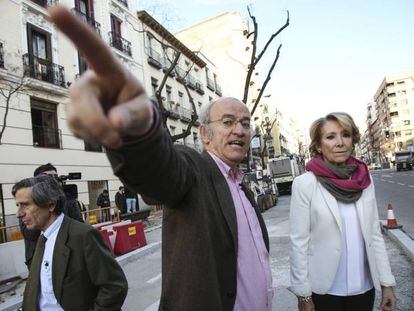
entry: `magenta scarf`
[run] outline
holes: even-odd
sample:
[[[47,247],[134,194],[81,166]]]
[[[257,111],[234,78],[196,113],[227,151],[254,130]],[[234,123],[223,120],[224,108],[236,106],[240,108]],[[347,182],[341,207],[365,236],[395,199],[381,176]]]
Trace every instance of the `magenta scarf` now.
[[[368,168],[364,162],[352,157],[347,160],[344,165],[336,166],[324,161],[322,156],[317,156],[308,162],[306,166],[306,170],[312,172],[323,186],[338,200],[347,203],[352,203],[358,200],[362,196],[362,191],[370,185],[371,181]]]

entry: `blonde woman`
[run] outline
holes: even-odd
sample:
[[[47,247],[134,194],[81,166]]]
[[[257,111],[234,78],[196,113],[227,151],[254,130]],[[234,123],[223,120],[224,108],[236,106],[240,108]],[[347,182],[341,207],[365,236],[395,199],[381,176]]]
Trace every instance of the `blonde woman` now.
[[[308,172],[296,178],[293,184],[290,214],[290,230],[291,248],[290,253],[291,275],[291,290],[298,298],[299,311],[332,311],[373,311],[375,289],[382,292],[381,309],[388,311],[395,310],[396,300],[392,287],[396,285],[391,270],[380,228],[374,186],[366,164],[352,156],[354,146],[360,139],[359,131],[352,118],[347,113],[330,113],[326,117],[315,120],[310,129],[311,142],[310,149],[312,156],[306,167]]]

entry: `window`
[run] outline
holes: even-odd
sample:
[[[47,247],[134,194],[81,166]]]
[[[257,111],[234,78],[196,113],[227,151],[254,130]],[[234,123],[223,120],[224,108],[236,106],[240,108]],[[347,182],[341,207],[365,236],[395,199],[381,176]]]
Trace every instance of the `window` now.
[[[394,91],[393,93],[389,93],[388,96],[389,97],[395,97],[396,95]]]
[[[178,97],[178,104],[179,102],[180,106],[183,106],[184,104],[184,95],[183,93],[179,91],[178,94],[179,99]]]
[[[84,141],[84,149],[85,151],[98,152],[103,152],[104,150],[102,145],[95,143],[89,143],[91,142]]]
[[[398,116],[398,111],[393,111],[395,112],[391,112],[390,115],[391,117]]]
[[[171,86],[167,85],[166,86],[166,92],[167,102],[171,102],[172,100],[172,90]]]
[[[396,137],[400,137],[401,135],[401,131],[398,131],[394,132],[394,133]]]
[[[411,130],[407,130],[406,132],[405,130],[405,136],[411,136],[412,135],[412,131]]]
[[[183,137],[183,144],[186,145],[187,145],[187,136],[185,137]],[[187,131],[184,129],[182,129],[182,133],[185,133]]]
[[[202,106],[202,102],[198,102],[198,107],[201,108]]]
[[[397,84],[400,85],[405,84],[405,81],[398,81]]]
[[[410,120],[403,120],[403,124],[406,125],[410,125]]]
[[[31,98],[31,113],[33,136],[33,145],[37,147],[61,148],[61,133],[59,129],[58,130],[56,104],[41,101],[37,99]]]
[[[151,76],[151,81],[152,95],[155,96],[156,96],[156,94],[158,87],[158,80],[152,77]]]

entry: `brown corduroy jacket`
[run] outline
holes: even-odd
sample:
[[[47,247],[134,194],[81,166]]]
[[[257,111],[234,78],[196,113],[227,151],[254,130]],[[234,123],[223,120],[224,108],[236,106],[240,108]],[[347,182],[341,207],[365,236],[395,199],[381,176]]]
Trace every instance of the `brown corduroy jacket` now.
[[[150,137],[115,151],[108,150],[108,156],[116,174],[129,188],[167,205],[163,212],[162,245],[162,290],[159,309],[179,311],[208,311],[233,310],[235,302],[237,285],[237,222],[235,208],[227,182],[211,156],[206,152],[200,154],[194,150],[185,146],[173,146],[167,133],[161,127]],[[251,192],[244,190],[255,209],[261,227],[265,246],[269,249],[268,234],[262,217],[255,203]]]

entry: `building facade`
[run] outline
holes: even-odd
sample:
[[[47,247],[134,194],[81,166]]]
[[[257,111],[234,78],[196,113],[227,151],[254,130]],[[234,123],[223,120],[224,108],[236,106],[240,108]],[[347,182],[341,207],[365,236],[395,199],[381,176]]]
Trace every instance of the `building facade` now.
[[[371,162],[379,163],[394,161],[394,152],[405,150],[414,150],[414,71],[410,71],[392,75],[387,75],[381,83],[374,96],[374,102],[367,105],[367,123],[368,129],[369,151]]]

